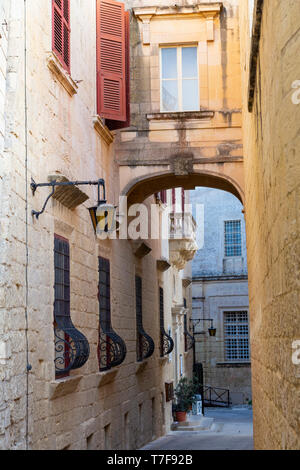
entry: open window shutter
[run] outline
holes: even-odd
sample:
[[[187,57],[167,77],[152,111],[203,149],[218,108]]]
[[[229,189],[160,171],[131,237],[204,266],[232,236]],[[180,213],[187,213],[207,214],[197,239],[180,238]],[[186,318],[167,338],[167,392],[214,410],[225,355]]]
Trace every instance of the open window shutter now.
[[[70,0],[52,0],[53,10],[53,21],[52,46],[53,50],[56,54],[65,69],[70,73]]]
[[[125,13],[123,4],[112,0],[97,0],[97,109],[100,116],[106,119],[110,119],[120,121],[126,121],[126,54]]]
[[[125,26],[126,50],[125,48],[126,54],[125,58],[126,66],[126,120],[124,121],[110,120],[106,120],[106,124],[110,130],[114,130],[129,127],[130,125],[130,15],[128,11],[125,14]]]
[[[64,17],[63,25],[64,45],[64,49],[63,58],[66,66],[69,71],[70,71],[70,0],[64,0],[64,6],[63,19]]]

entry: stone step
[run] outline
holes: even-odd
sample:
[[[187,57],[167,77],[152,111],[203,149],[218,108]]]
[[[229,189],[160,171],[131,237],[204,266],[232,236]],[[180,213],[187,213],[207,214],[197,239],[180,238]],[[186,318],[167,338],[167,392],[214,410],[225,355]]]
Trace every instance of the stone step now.
[[[213,425],[214,421],[214,418],[199,417],[195,417],[195,419],[190,419],[193,417],[188,417],[188,420],[184,422],[177,422],[173,423],[172,428],[173,431],[199,431],[210,430]]]

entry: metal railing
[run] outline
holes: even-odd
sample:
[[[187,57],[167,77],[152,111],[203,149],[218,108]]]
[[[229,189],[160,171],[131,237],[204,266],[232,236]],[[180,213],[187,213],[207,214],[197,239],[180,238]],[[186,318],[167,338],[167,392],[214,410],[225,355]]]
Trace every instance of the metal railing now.
[[[203,397],[204,405],[207,407],[211,406],[212,407],[218,406],[225,407],[230,407],[231,403],[230,398],[230,390],[217,387],[207,386],[203,386]]]

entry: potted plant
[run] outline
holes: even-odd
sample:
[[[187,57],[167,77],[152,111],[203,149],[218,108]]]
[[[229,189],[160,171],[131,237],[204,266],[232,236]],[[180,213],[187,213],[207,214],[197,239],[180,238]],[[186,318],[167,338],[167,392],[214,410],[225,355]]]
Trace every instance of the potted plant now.
[[[186,414],[191,408],[191,407],[195,401],[195,385],[194,380],[190,380],[185,377],[182,377],[179,382],[175,389],[175,394],[176,400],[174,406],[174,410],[176,417],[176,421],[182,422],[186,421]]]

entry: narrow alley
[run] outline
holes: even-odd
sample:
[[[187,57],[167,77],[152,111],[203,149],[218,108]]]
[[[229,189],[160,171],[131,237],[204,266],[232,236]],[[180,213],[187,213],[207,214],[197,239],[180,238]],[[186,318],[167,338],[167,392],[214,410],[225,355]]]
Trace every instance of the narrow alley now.
[[[207,408],[205,411],[205,418],[202,418],[204,430],[194,431],[171,431],[165,436],[150,443],[140,450],[254,450],[253,445],[253,437],[252,410],[248,407],[237,407],[229,409],[215,408]]]

